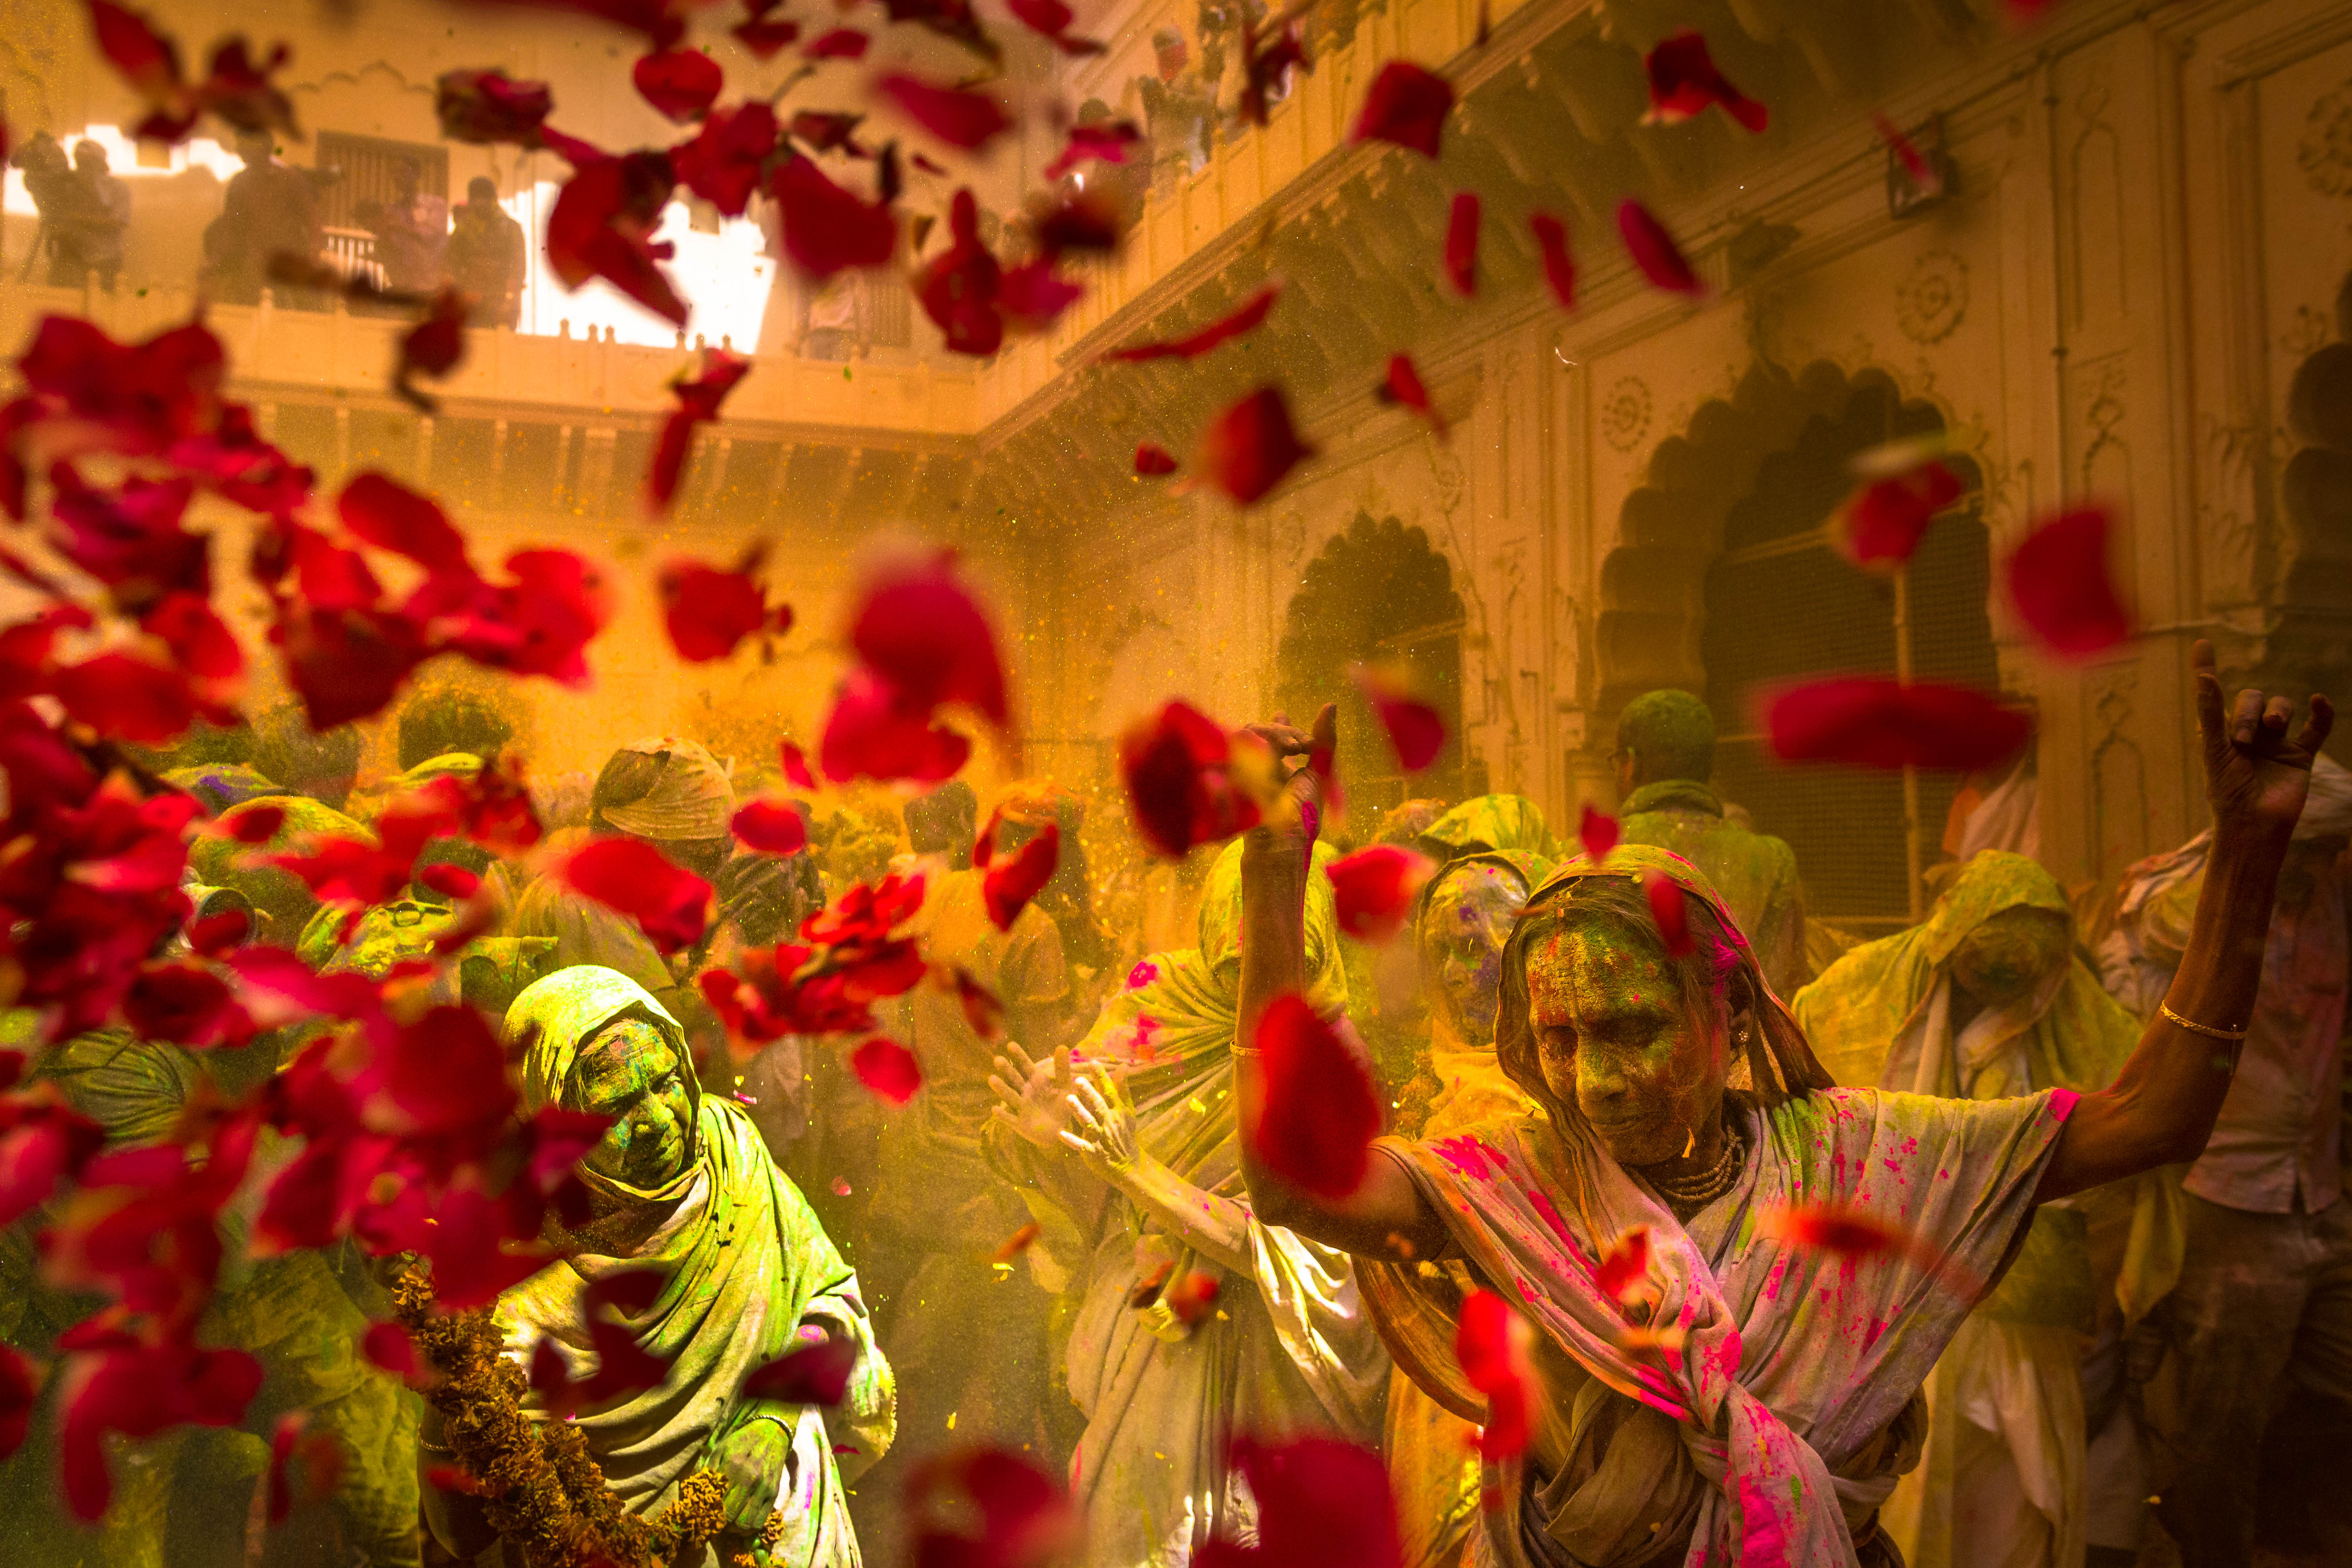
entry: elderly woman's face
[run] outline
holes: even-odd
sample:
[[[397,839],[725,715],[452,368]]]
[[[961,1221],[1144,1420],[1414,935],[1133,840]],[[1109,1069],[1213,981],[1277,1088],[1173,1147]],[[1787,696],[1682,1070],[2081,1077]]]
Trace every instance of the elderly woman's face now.
[[[1481,865],[1444,875],[1432,894],[1418,930],[1424,979],[1435,987],[1435,998],[1451,1030],[1465,1044],[1482,1045],[1491,1043],[1498,999],[1502,950],[1527,893],[1518,877],[1497,866]]]
[[[1555,1096],[1576,1106],[1621,1165],[1644,1166],[1680,1157],[1720,1108],[1727,1067],[1721,1032],[1686,1016],[1676,974],[1659,946],[1611,921],[1595,921],[1559,931],[1535,944],[1528,962],[1531,1016],[1542,1077]]]
[[[1997,1006],[2029,994],[2066,963],[2070,955],[2071,933],[2066,917],[2053,910],[2030,907],[2015,907],[2000,911],[1971,931],[1952,952],[1950,963],[1954,980],[1982,1005]]]
[[[572,1071],[582,1110],[615,1118],[613,1124],[584,1163],[601,1174],[638,1188],[659,1187],[683,1172],[692,1150],[692,1104],[681,1061],[667,1039],[650,1022],[625,1017],[600,1029],[582,1049]]]

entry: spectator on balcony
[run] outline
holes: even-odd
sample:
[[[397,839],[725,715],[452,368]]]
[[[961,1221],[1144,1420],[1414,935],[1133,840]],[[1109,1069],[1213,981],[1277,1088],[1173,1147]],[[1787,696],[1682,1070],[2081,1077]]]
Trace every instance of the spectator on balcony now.
[[[80,238],[89,207],[89,195],[78,181],[64,148],[45,131],[31,135],[10,161],[24,173],[26,187],[38,216],[38,228],[20,279],[28,279],[44,254],[49,260],[45,283],[53,288],[80,288],[88,271]]]
[[[526,273],[526,247],[522,226],[500,208],[496,183],[484,175],[469,180],[467,202],[457,210],[446,251],[447,274],[456,286],[473,299],[469,324],[516,328],[520,319],[520,295]]]
[[[386,286],[393,290],[425,295],[439,289],[446,274],[446,255],[450,242],[449,205],[445,196],[421,191],[419,170],[414,159],[403,159],[393,164],[394,195],[379,207],[372,225],[375,258],[383,269]]]
[[[82,270],[99,273],[101,286],[111,291],[124,262],[124,233],[130,222],[131,200],[127,184],[110,174],[107,151],[100,142],[86,138],[76,146],[73,155],[73,179],[79,188],[74,227],[66,236]]]
[[[1177,165],[1185,175],[1196,173],[1206,163],[1215,111],[1214,79],[1204,73],[1187,75],[1190,56],[1182,33],[1173,26],[1162,26],[1153,34],[1157,75],[1136,81],[1145,110],[1153,165]]]
[[[268,133],[247,132],[237,135],[236,150],[245,165],[226,184],[220,216],[206,229],[205,255],[215,295],[229,303],[255,303],[268,275],[271,258],[282,256],[304,264],[317,261],[325,237],[317,194],[309,174],[277,161]],[[280,298],[289,304],[317,309],[317,302],[279,290]]]

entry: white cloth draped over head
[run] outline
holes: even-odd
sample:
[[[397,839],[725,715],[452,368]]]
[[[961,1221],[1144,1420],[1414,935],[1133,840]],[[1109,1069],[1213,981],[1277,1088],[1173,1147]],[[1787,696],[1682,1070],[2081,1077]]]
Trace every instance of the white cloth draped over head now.
[[[658,1295],[645,1313],[621,1318],[640,1348],[671,1365],[662,1384],[580,1412],[574,1422],[613,1489],[631,1512],[646,1513],[670,1501],[687,1473],[714,1465],[717,1446],[748,1422],[772,1421],[791,1434],[791,1448],[773,1506],[787,1516],[777,1561],[824,1568],[856,1568],[858,1559],[835,1447],[845,1445],[860,1470],[887,1447],[895,1421],[895,1394],[855,1277],[740,1107],[694,1092],[690,1066],[684,1078],[695,1098],[695,1139],[684,1172],[656,1191],[642,1192],[581,1168],[593,1189],[625,1205],[675,1205],[642,1242],[611,1252],[592,1240],[501,1295],[494,1311],[509,1355],[526,1363],[542,1336],[557,1345],[576,1378],[592,1373],[596,1362],[584,1315],[587,1287],[614,1274],[649,1270],[662,1276]],[[543,977],[517,996],[505,1020],[509,1039],[524,1043],[523,1093],[527,1106],[580,1108],[572,1075],[582,1047],[617,1018],[649,1021],[686,1062],[684,1032],[652,996],[617,972],[580,965]],[[740,1384],[751,1371],[799,1343],[804,1326],[856,1345],[858,1354],[846,1399],[832,1412],[743,1397]]]
[[[625,805],[601,808],[604,819],[617,830],[644,838],[667,841],[711,839],[728,837],[734,806],[731,786],[725,770],[706,748],[691,741],[669,737],[654,737],[635,742],[620,750],[662,758],[662,767],[652,788],[643,797]]]

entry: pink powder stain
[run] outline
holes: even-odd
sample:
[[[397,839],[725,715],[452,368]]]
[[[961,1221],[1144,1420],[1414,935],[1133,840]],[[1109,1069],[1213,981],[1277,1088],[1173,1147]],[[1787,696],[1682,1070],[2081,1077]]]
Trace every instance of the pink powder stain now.
[[[1140,989],[1156,982],[1160,977],[1160,969],[1152,960],[1145,959],[1138,962],[1129,971],[1125,983],[1125,988],[1131,991]]]
[[[1767,1300],[1777,1302],[1790,1266],[1790,1258],[1784,1255],[1776,1260],[1768,1273],[1763,1293]]]
[[[1490,1153],[1475,1137],[1465,1134],[1438,1141],[1433,1146],[1439,1155],[1457,1174],[1475,1180],[1493,1180],[1493,1173],[1489,1170],[1486,1155]]]
[[[1790,1541],[1786,1519],[1756,1479],[1744,1475],[1738,1479],[1737,1497],[1740,1534],[1738,1561],[1741,1568],[1784,1568],[1790,1560]]]
[[[1863,1342],[1864,1350],[1873,1348],[1889,1325],[1885,1318],[1873,1318],[1865,1331]]]

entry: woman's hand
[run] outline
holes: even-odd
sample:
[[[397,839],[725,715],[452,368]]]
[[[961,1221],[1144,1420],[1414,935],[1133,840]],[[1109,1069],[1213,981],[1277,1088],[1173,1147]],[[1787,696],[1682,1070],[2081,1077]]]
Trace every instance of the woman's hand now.
[[[1139,1156],[1137,1119],[1120,1086],[1097,1070],[1078,1078],[1075,1091],[1067,1099],[1071,1124],[1060,1132],[1060,1139],[1107,1180],[1114,1182],[1135,1164]]]
[[[1018,1043],[1006,1040],[1004,1053],[995,1058],[996,1073],[990,1078],[990,1086],[1000,1102],[992,1114],[1032,1145],[1052,1152],[1062,1149],[1061,1137],[1070,1124],[1070,1099],[1079,1082],[1066,1047],[1033,1060]]]
[[[2192,650],[2192,668],[2203,759],[2218,837],[2239,831],[2284,843],[2299,818],[2307,793],[2313,763],[2333,725],[2333,706],[2325,695],[2313,695],[2308,715],[2291,740],[2287,732],[2294,709],[2291,699],[2245,688],[2226,710],[2210,643],[2200,638]]]
[[[1278,808],[1268,812],[1264,825],[1250,831],[1251,839],[1263,845],[1294,824],[1310,844],[1318,834],[1331,787],[1332,767],[1336,752],[1337,705],[1327,703],[1317,714],[1310,731],[1303,731],[1291,725],[1286,715],[1277,714],[1273,720],[1245,726],[1242,732],[1254,737],[1267,749],[1276,780],[1293,810],[1286,813]]]
[[[764,1527],[780,1494],[793,1434],[776,1420],[757,1419],[747,1422],[721,1441],[716,1467],[728,1482],[723,1505],[729,1529],[757,1533]]]

